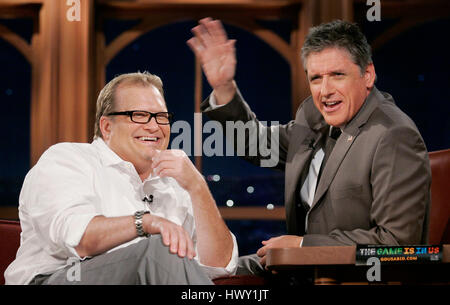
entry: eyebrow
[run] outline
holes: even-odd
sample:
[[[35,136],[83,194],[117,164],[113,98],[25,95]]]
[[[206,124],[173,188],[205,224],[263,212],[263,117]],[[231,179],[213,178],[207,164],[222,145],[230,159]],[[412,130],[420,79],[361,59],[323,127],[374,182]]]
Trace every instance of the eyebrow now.
[[[346,74],[346,72],[345,71],[341,69],[336,69],[338,70],[334,70],[328,73],[325,74],[335,75],[342,74]],[[311,80],[313,80],[322,76],[321,74],[314,74],[308,77]]]
[[[318,78],[322,76],[321,74],[314,74],[309,76],[308,75],[308,79],[311,81]]]

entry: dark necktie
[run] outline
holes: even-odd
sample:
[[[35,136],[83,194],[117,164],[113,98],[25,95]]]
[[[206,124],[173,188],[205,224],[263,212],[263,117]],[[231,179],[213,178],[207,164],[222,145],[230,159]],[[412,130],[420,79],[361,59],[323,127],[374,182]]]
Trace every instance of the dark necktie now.
[[[319,181],[324,168],[332,151],[333,150],[337,140],[341,134],[341,129],[339,128],[330,126],[331,130],[325,141],[324,153],[324,157],[321,166],[317,180],[317,182],[316,187],[319,183]]]

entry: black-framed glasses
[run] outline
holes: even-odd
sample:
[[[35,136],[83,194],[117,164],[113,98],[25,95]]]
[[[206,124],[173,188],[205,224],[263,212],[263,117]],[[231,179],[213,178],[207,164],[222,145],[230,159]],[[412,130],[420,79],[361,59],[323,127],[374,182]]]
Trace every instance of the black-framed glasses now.
[[[131,121],[141,124],[145,124],[149,123],[154,116],[157,123],[158,124],[163,125],[167,125],[171,123],[173,119],[173,114],[168,112],[160,112],[154,113],[146,111],[140,110],[134,110],[130,111],[114,112],[106,114],[107,116],[116,115],[126,115],[130,117]]]

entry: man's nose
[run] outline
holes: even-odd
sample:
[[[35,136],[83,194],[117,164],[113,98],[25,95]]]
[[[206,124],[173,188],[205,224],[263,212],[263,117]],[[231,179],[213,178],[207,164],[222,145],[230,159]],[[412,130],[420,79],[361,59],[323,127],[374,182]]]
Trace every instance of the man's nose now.
[[[334,93],[334,88],[328,76],[324,76],[326,77],[323,77],[321,85],[321,96],[324,97],[330,96],[330,95]]]
[[[144,124],[144,128],[149,129],[156,130],[154,129],[159,129],[159,125],[156,120],[156,118],[157,117],[153,116],[148,123]]]

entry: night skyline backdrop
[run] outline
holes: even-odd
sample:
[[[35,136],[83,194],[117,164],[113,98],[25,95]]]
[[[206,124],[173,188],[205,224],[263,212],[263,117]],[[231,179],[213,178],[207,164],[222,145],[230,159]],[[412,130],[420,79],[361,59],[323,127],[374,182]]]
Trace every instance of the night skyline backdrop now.
[[[424,24],[405,32],[373,52],[373,58],[378,79],[376,85],[379,90],[390,93],[400,108],[413,119],[422,134],[429,151],[441,150],[450,148],[450,47],[443,35],[450,30],[450,18]],[[194,100],[194,56],[185,42],[191,37],[190,29],[196,25],[196,21],[182,21],[158,28],[142,36],[123,49],[109,64],[106,69],[107,82],[118,74],[139,71],[148,71],[161,77],[164,84],[165,97],[169,110],[175,113],[176,120],[188,121],[193,128]],[[5,136],[0,151],[0,205],[13,206],[18,204],[18,195],[24,178],[30,167],[29,155],[30,137],[29,131],[31,76],[30,66],[20,53],[0,38],[0,98],[3,107],[0,113],[0,126]],[[229,37],[236,40],[237,64],[236,81],[244,97],[260,120],[286,123],[292,118],[290,69],[286,61],[262,40],[241,29],[225,24]],[[220,181],[207,180],[218,205],[223,206],[232,199],[236,206],[253,205],[264,206],[268,204],[283,205],[284,197],[283,173],[264,168],[258,168],[237,157],[206,157],[202,158],[203,174],[207,176],[220,175]],[[260,244],[256,241],[284,232],[284,222],[256,221],[226,221],[230,228],[242,240],[241,254],[251,253]],[[110,41],[124,30],[134,25],[136,21],[107,20],[104,24],[106,42]],[[379,22],[364,22],[360,24],[370,43],[384,29],[393,24],[394,20],[383,20]],[[2,20],[0,23],[10,28],[29,41],[32,31],[32,23],[28,20]],[[288,42],[290,25],[287,21],[263,23],[274,30]],[[203,98],[207,97],[212,90],[203,78]],[[253,192],[248,191],[249,186],[253,186]],[[203,124],[208,120],[203,115]],[[209,135],[204,133],[203,140]],[[172,134],[172,140],[178,134]]]

